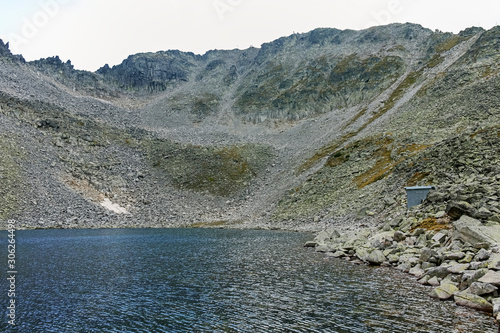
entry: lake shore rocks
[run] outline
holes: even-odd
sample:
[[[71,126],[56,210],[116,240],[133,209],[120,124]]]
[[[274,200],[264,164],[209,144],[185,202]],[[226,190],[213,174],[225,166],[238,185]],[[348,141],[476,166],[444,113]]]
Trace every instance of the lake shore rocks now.
[[[425,215],[408,211],[406,216],[396,222],[392,221],[378,227],[344,230],[336,229],[321,231],[313,241],[308,241],[305,246],[315,247],[316,252],[322,252],[328,256],[368,265],[390,266],[414,276],[420,284],[432,286],[429,296],[441,300],[453,300],[457,304],[493,314],[496,321],[500,320],[500,248],[500,224],[489,219],[492,215],[485,214],[478,216],[478,209],[471,209],[470,204],[460,202],[448,205],[447,211],[432,215]]]

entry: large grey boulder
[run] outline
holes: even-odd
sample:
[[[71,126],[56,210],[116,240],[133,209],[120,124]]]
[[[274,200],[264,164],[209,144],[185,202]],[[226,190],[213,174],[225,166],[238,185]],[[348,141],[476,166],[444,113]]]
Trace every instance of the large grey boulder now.
[[[488,268],[493,269],[500,270],[500,253],[494,253],[488,258],[487,262],[488,264]]]
[[[456,285],[453,284],[448,282],[449,283],[444,283],[431,291],[429,295],[434,298],[439,298],[437,299],[445,300],[451,298],[455,293],[459,292],[459,290]]]
[[[469,269],[470,265],[471,264],[465,263],[466,264],[455,263],[451,263],[448,269],[449,272],[455,274],[460,274]]]
[[[494,298],[493,300],[492,298],[493,310],[493,316],[498,322],[500,318],[500,298]]]
[[[450,273],[447,266],[438,266],[440,267],[432,268],[425,274],[428,276],[432,278],[433,277],[441,278],[441,279],[446,277]]]
[[[454,297],[456,304],[469,307],[475,309],[487,312],[493,312],[493,305],[485,299],[483,297],[465,292],[459,292],[454,294]]]
[[[476,210],[471,204],[465,201],[452,201],[447,205],[446,212],[450,217],[454,220],[458,219],[465,215],[467,215],[471,216],[475,215],[477,211]]]
[[[463,215],[460,219],[454,222],[453,226],[455,230],[453,234],[453,240],[460,240],[465,243],[469,243],[473,246],[477,247],[481,247],[485,244],[492,245],[500,242],[500,226],[490,226],[484,225],[478,220],[465,215]]]
[[[387,259],[381,250],[374,250],[366,257],[366,261],[367,261],[371,264],[379,265],[388,260]]]
[[[497,286],[500,286],[500,271],[487,270],[489,271],[477,281],[490,284]]]
[[[495,292],[498,288],[491,284],[487,283],[477,282],[475,282],[471,284],[471,285],[467,290],[468,292],[472,294],[479,295],[479,296]]]
[[[476,270],[468,270],[463,272],[459,288],[462,290],[468,288],[472,283],[477,281],[485,275],[488,271],[488,269],[484,268]]]
[[[316,236],[313,241],[317,243],[319,245],[323,245],[329,242],[330,240],[330,234],[326,231],[320,231]]]

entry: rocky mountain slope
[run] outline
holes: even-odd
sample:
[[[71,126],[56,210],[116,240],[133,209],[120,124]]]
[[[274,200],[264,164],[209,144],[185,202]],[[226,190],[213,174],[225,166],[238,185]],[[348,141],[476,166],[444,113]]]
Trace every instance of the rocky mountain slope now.
[[[432,184],[445,191],[481,181],[493,187],[490,201],[474,200],[475,209],[487,208],[495,219],[498,215],[498,185],[500,137],[500,27],[487,30],[472,27],[458,34],[433,31],[414,24],[393,24],[359,31],[320,28],[305,34],[296,34],[246,50],[214,50],[202,55],[173,51],[131,55],[118,66],[104,66],[94,73],[74,69],[69,61],[64,63],[57,57],[30,62],[10,53],[8,46],[0,42],[0,220],[16,219],[23,228],[55,228],[144,226],[232,226],[320,230],[332,225],[377,224],[405,212],[404,186]]]

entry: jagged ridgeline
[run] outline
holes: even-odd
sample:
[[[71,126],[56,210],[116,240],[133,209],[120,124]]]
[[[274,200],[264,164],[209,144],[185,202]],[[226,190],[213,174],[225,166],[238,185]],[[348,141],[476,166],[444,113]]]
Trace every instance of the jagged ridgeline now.
[[[296,34],[263,44],[260,49],[223,51],[215,50],[199,56],[189,52],[169,51],[131,55],[120,64],[112,67],[106,65],[94,73],[74,70],[70,62],[63,63],[58,57],[43,59],[31,63],[42,71],[52,75],[65,84],[76,81],[75,87],[102,97],[113,96],[122,91],[155,94],[170,92],[167,109],[176,112],[188,109],[198,119],[210,114],[215,114],[230,106],[242,119],[258,122],[268,119],[286,119],[293,120],[367,103],[384,91],[406,72],[419,69],[422,64],[431,61],[434,67],[442,60],[440,53],[445,52],[473,35],[475,30],[471,29],[459,35],[434,32],[416,25],[406,24],[374,28],[362,31],[327,29],[317,29],[305,34]],[[231,100],[228,105],[224,100]]]
[[[7,45],[0,43],[0,149],[1,220],[12,216],[27,221],[25,227],[66,227],[220,225],[245,221],[270,227],[321,229],[327,223],[363,220],[381,221],[404,208],[404,185],[431,185],[448,189],[485,179],[494,184],[498,183],[498,126],[500,122],[500,26],[491,29],[469,28],[457,34],[429,30],[417,24],[393,24],[358,31],[322,28],[281,38],[263,45],[242,50],[213,50],[201,55],[173,50],[130,55],[121,64],[102,67],[94,72],[76,70],[71,62],[54,57],[27,62],[19,55],[12,55]],[[106,199],[127,210],[133,219],[109,212],[100,204]],[[473,200],[495,214],[500,194],[490,194],[487,200]]]

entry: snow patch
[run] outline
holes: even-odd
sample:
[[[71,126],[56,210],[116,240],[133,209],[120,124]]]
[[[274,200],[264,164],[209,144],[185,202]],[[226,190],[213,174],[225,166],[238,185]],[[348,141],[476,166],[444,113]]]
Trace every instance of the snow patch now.
[[[112,202],[107,198],[105,198],[100,204],[107,209],[114,212],[118,214],[129,214],[129,212],[123,207],[117,204]]]

